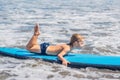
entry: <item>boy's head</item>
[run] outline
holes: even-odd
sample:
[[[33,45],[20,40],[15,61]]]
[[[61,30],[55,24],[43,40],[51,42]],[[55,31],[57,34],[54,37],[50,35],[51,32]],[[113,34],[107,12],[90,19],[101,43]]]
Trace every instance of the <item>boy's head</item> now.
[[[79,34],[73,34],[70,41],[70,44],[72,47],[79,48],[83,46],[84,46],[84,37]]]

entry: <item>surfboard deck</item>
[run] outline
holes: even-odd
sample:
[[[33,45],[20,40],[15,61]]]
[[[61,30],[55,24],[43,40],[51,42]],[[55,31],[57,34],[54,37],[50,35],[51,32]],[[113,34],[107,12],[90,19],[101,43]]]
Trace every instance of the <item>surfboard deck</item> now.
[[[67,66],[79,68],[90,67],[100,68],[105,69],[120,70],[120,56],[108,56],[98,55],[88,54],[72,53],[67,53],[69,54],[63,57],[70,62],[70,63],[72,63]],[[40,59],[47,60],[47,61],[61,63],[61,62],[58,58],[57,56],[49,55],[43,55],[35,53],[29,52],[28,50],[19,48],[14,48],[4,47],[0,47],[0,54],[3,55],[11,56],[16,58],[27,59],[32,58],[36,59]]]

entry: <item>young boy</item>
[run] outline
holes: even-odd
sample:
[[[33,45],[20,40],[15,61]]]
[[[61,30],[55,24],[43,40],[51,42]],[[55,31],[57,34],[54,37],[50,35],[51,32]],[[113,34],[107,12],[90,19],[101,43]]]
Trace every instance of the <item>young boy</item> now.
[[[83,46],[84,46],[84,39],[81,35],[77,34],[73,34],[72,36],[69,44],[63,44],[53,45],[49,45],[49,43],[45,43],[39,44],[37,41],[39,34],[40,36],[39,28],[39,24],[36,24],[34,28],[34,33],[31,39],[26,46],[27,50],[31,51],[29,52],[41,53],[39,54],[50,55],[57,55],[60,60],[61,60],[63,65],[67,66],[67,65],[71,63],[67,61],[63,56],[73,49],[75,48],[79,48]]]

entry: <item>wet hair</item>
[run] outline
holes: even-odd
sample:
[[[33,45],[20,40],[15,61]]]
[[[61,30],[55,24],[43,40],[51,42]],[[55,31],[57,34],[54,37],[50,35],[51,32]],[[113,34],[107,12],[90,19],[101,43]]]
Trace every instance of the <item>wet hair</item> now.
[[[80,41],[80,42],[85,38],[79,34],[75,33],[76,34],[73,34],[70,40],[70,41],[69,45],[72,46],[74,45],[72,44],[76,41]]]

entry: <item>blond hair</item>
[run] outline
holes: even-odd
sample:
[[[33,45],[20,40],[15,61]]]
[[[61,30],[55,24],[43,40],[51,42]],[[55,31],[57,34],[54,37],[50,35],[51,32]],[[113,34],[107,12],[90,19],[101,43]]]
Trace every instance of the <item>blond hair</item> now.
[[[70,40],[70,43],[68,43],[72,46],[74,45],[72,44],[76,41],[81,41],[79,42],[83,41],[84,37],[79,34],[75,33],[76,34],[73,34]]]

